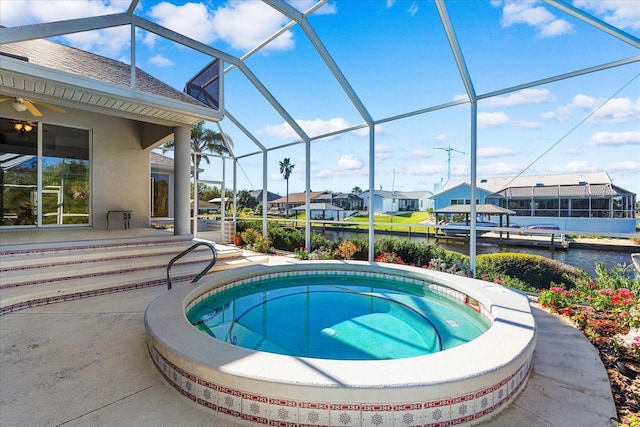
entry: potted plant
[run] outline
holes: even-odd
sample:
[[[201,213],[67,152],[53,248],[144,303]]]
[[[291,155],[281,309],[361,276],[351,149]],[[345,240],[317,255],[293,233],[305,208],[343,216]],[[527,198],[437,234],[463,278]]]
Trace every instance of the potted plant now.
[[[240,232],[236,232],[235,236],[234,237],[234,243],[236,246],[240,246],[244,243],[243,242],[242,236]]]

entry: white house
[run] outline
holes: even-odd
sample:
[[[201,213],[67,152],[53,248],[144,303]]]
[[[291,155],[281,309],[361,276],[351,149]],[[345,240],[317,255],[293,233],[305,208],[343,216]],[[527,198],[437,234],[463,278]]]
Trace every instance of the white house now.
[[[372,205],[370,202],[370,193],[368,189],[359,195],[363,200],[364,209],[373,209],[374,213],[396,212],[415,211],[424,211],[433,208],[432,192],[428,191],[415,191],[411,192],[391,191],[375,190]]]

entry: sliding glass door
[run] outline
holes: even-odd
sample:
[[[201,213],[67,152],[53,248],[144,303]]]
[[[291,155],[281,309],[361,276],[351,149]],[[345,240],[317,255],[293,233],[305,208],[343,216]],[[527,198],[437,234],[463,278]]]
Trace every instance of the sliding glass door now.
[[[0,158],[1,164],[0,187],[2,194],[0,208],[0,226],[45,226],[90,225],[90,131],[49,124],[1,118],[0,123]]]

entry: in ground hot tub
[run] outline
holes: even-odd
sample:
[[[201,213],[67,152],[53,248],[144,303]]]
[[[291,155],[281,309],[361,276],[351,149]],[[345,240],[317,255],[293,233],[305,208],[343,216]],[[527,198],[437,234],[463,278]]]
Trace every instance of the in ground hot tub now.
[[[204,284],[183,284],[157,298],[147,309],[145,317],[149,350],[154,362],[167,381],[192,400],[215,411],[261,424],[329,426],[402,426],[454,424],[470,425],[492,416],[512,400],[528,378],[536,337],[535,323],[526,297],[495,284],[419,268],[389,264],[332,261],[326,262],[309,261],[282,265],[253,266],[210,274]],[[327,282],[330,277],[345,278],[361,292],[357,282],[385,281],[391,277],[398,287],[422,285],[425,290],[458,305],[463,312],[472,310],[489,329],[467,342],[422,355],[387,359],[387,352],[382,358],[338,359],[275,352],[270,333],[260,335],[255,322],[212,322],[205,327],[196,319],[188,319],[186,313],[201,306],[203,302],[263,279],[281,281],[283,288],[300,278],[315,275]],[[396,301],[406,304],[408,299],[393,296],[393,302],[372,303],[372,311],[347,319],[339,317],[334,329],[323,324],[321,332],[328,339],[354,327],[374,333],[363,334],[375,342],[375,335],[386,328],[379,320],[388,306],[401,313],[400,320],[387,320],[390,329],[397,329],[396,323],[415,315],[394,307]],[[249,340],[267,342],[262,351],[238,346],[237,335],[249,336]],[[243,306],[240,315],[247,313],[259,317],[270,310],[254,301]],[[305,320],[292,310],[290,328],[305,328]],[[346,344],[362,353],[378,353],[367,351],[367,346],[354,341]],[[439,325],[456,327],[457,320],[448,326],[446,319],[434,319],[436,334]],[[227,340],[214,338],[219,331],[226,331]],[[222,317],[225,313],[214,307],[212,317]],[[425,347],[435,347],[436,339],[430,336]],[[335,317],[330,306],[326,308],[328,319]],[[429,323],[429,308],[423,315]],[[412,341],[421,339],[408,333]],[[411,328],[422,330],[410,321]]]

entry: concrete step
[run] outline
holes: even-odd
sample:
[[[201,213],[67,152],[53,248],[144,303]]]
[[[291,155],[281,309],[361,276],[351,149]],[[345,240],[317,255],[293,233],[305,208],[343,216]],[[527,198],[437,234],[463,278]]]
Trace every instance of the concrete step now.
[[[167,286],[167,266],[171,259],[198,242],[183,239],[154,239],[117,241],[65,242],[61,245],[51,245],[47,248],[29,247],[22,245],[12,248],[3,245],[0,254],[0,314],[25,307],[150,286]],[[204,245],[187,254],[173,265],[171,272],[173,286],[186,281],[190,281],[208,266],[212,258],[211,251]],[[258,262],[268,262],[269,256],[252,253],[233,246],[215,245],[217,252],[217,263],[208,273]]]
[[[160,247],[139,249],[131,248],[106,251],[104,250],[83,252],[80,257],[78,253],[57,254],[53,256],[36,256],[22,262],[18,260],[2,263],[0,283],[0,288],[68,280],[77,277],[82,277],[86,278],[114,274],[120,274],[159,268],[166,268],[171,259],[188,248],[188,245],[172,245]],[[203,246],[196,249],[176,262],[175,266],[202,262],[208,263],[213,258],[210,250]],[[232,249],[218,250],[218,260],[242,257],[242,251]]]

